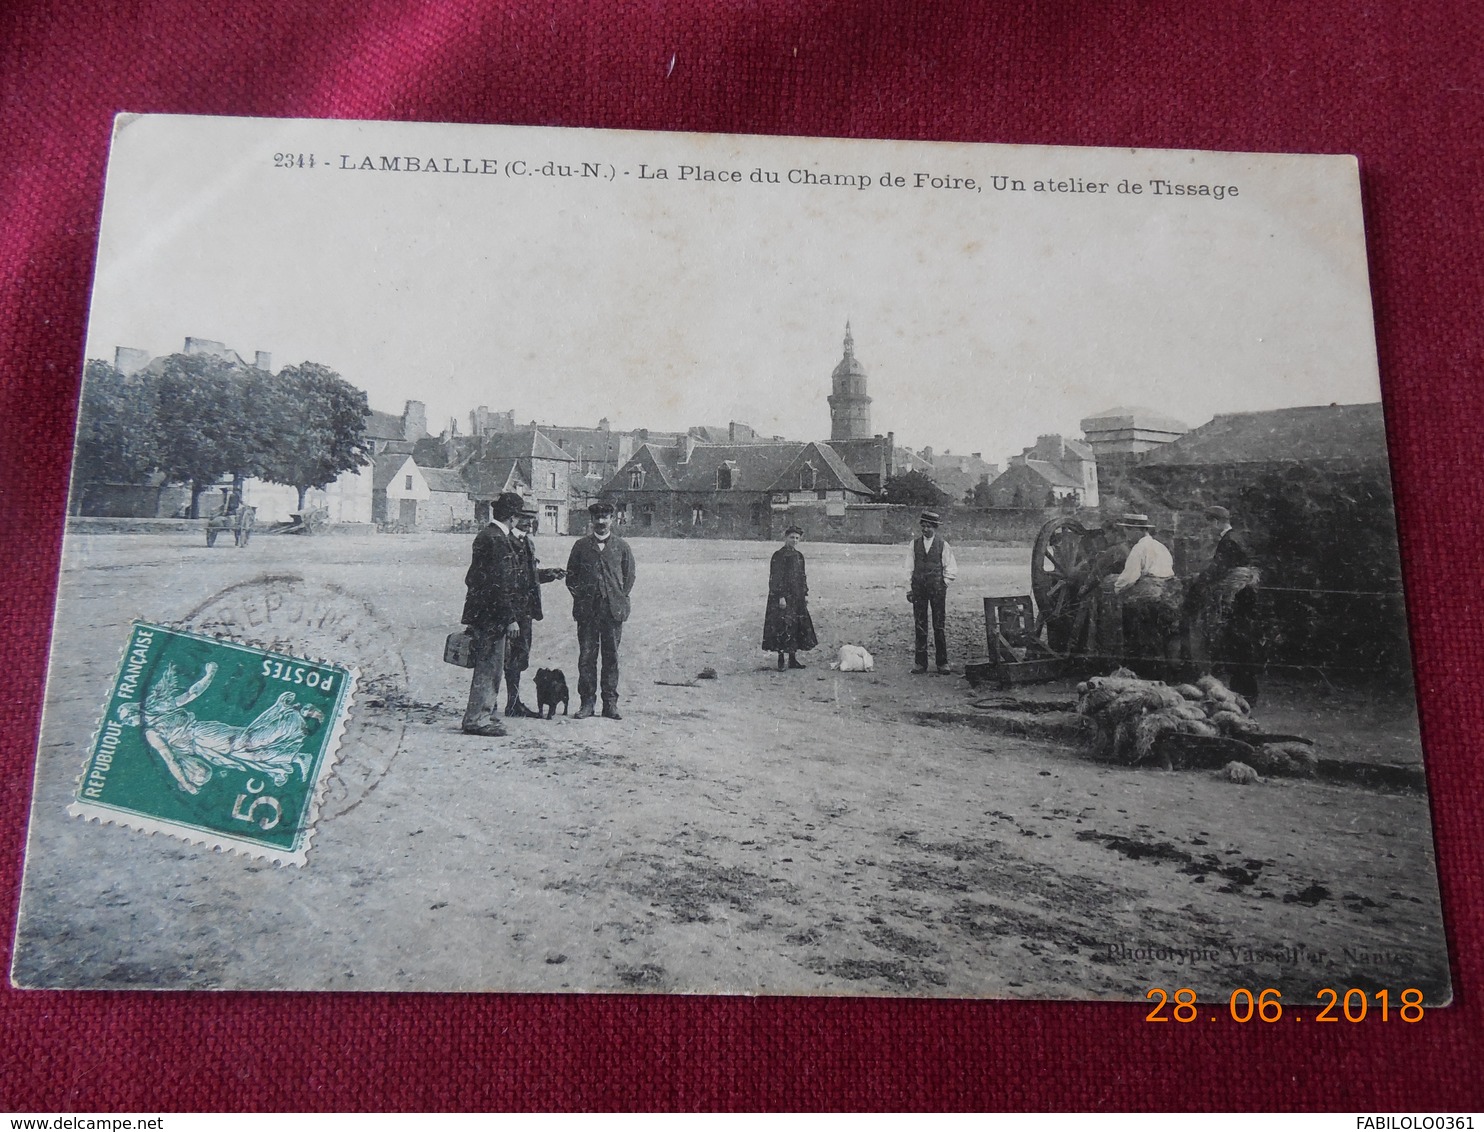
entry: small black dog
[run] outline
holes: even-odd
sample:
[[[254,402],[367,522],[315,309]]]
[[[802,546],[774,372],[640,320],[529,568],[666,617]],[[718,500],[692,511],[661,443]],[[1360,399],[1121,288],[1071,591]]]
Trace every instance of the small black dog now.
[[[557,702],[561,703],[564,715],[568,714],[568,689],[563,672],[559,669],[539,668],[534,679],[538,702],[538,717],[554,719]]]

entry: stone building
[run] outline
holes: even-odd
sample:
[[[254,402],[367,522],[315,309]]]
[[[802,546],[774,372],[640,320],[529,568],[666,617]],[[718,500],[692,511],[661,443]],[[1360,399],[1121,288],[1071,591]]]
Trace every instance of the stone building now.
[[[974,492],[978,506],[1002,507],[1036,507],[1068,504],[1079,507],[1096,508],[1099,504],[1098,465],[1091,449],[1082,442],[1055,434],[1038,436],[1036,444],[1011,457],[1005,471],[982,489]]]
[[[626,533],[731,538],[773,538],[773,510],[807,508],[823,515],[843,516],[847,505],[869,501],[873,494],[827,444],[810,442],[771,442],[731,445],[700,444],[693,439],[677,448],[643,445],[604,487],[601,495],[617,507],[619,525]]]

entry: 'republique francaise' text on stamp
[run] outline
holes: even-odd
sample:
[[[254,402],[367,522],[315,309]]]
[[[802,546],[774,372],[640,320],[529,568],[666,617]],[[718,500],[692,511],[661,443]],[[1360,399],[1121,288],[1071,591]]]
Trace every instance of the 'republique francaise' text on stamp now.
[[[133,626],[69,813],[288,864],[304,865],[325,783],[330,774],[353,701],[357,672],[353,667],[305,659],[137,620]]]

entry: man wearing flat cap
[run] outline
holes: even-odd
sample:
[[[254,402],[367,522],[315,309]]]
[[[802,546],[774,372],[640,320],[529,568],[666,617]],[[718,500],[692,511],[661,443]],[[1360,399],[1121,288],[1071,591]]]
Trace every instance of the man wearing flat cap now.
[[[503,737],[506,733],[497,716],[499,686],[509,641],[519,639],[520,577],[523,559],[511,540],[511,524],[524,505],[519,494],[504,493],[491,504],[491,521],[474,539],[472,561],[465,578],[467,593],[462,619],[472,638],[471,654],[474,664],[469,697],[462,723],[464,733],[490,737]]]
[[[579,707],[572,718],[583,719],[594,715],[599,688],[598,663],[601,654],[601,689],[603,718],[621,719],[618,709],[619,649],[623,625],[630,611],[629,595],[635,580],[634,557],[626,541],[612,533],[613,505],[599,501],[589,507],[591,532],[573,544],[566,569],[566,584],[572,596],[579,646]]]
[[[1192,619],[1192,658],[1200,667],[1215,666],[1231,688],[1255,705],[1259,692],[1257,673],[1261,665],[1261,628],[1258,611],[1259,574],[1250,551],[1233,529],[1230,510],[1221,506],[1209,506],[1202,512],[1216,540],[1211,561],[1191,583],[1186,601],[1187,616]]]
[[[940,516],[936,511],[924,510],[919,517],[920,534],[913,540],[906,563],[909,573],[908,600],[913,606],[915,646],[913,674],[928,672],[927,640],[929,619],[932,623],[937,673],[951,674],[947,656],[945,614],[947,585],[956,579],[956,560],[951,548],[939,534]]]

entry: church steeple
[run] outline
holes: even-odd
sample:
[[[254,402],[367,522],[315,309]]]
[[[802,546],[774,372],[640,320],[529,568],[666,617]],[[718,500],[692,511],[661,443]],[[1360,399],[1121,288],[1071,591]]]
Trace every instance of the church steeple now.
[[[831,441],[836,441],[871,438],[870,411],[871,398],[867,394],[867,377],[864,369],[854,354],[854,345],[851,324],[847,318],[842,358],[832,373],[832,392],[828,398],[832,423]]]

